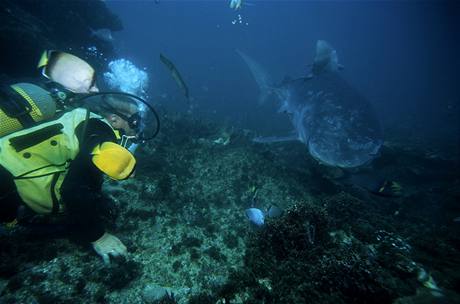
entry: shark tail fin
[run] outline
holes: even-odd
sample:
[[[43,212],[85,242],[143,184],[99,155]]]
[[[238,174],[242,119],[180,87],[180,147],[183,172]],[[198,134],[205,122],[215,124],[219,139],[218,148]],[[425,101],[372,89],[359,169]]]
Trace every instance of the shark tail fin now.
[[[240,56],[246,64],[250,70],[258,86],[260,91],[259,100],[259,105],[265,103],[269,96],[274,93],[273,88],[270,84],[272,83],[268,75],[268,74],[262,66],[246,54],[240,50],[236,49],[236,51]]]

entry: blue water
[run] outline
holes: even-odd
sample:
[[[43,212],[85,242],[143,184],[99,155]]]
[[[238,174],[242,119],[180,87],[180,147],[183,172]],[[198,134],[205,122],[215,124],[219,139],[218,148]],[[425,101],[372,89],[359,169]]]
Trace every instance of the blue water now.
[[[0,39],[4,54],[0,59],[0,79],[37,77],[36,62],[43,49],[51,47],[79,55],[94,66],[100,90],[121,90],[145,98],[158,112],[162,129],[154,141],[133,145],[137,164],[135,178],[119,183],[107,180],[100,192],[108,197],[107,217],[101,215],[105,205],[93,207],[102,223],[128,247],[128,259],[115,259],[108,267],[89,246],[80,246],[60,237],[64,226],[55,227],[55,218],[33,217],[19,208],[19,216],[26,225],[10,228],[0,226],[0,303],[153,303],[154,292],[172,289],[181,303],[224,303],[246,297],[245,303],[460,303],[459,289],[460,283],[460,176],[460,99],[458,73],[460,66],[460,1],[323,1],[247,0],[241,10],[231,10],[228,0],[64,1],[3,0],[0,6]],[[310,73],[318,39],[336,51],[341,68],[333,61],[325,73]],[[191,93],[189,102],[163,63],[161,53],[175,64]],[[106,13],[105,4],[125,27],[113,33],[113,41],[93,37],[93,29],[108,33],[103,27],[118,26]],[[157,129],[151,110],[129,120],[144,127],[144,138]],[[266,102],[259,104],[259,85],[267,80],[271,85]],[[94,97],[83,99],[86,106],[95,108]]]
[[[387,128],[398,124],[401,128],[411,129],[424,136],[454,138],[458,132],[459,97],[456,76],[460,68],[460,61],[457,57],[460,49],[458,19],[459,5],[454,2],[374,1],[252,1],[238,11],[230,10],[227,1],[209,1],[125,1],[108,1],[107,6],[122,19],[124,30],[114,33],[116,49],[119,55],[133,61],[136,65],[147,68],[150,75],[150,94],[152,102],[180,111],[185,109],[181,94],[158,58],[160,51],[175,62],[189,86],[199,114],[265,133],[282,133],[290,128],[287,118],[275,114],[276,105],[257,106],[258,89],[246,67],[234,50],[238,48],[245,51],[266,67],[276,84],[287,75],[294,77],[305,76],[314,56],[317,39],[327,40],[337,51],[340,61],[346,68],[341,74],[372,102]]]

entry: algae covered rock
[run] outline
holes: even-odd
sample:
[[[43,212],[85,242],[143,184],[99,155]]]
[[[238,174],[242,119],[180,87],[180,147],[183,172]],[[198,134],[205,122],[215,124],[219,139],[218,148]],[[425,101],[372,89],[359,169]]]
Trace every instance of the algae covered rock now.
[[[36,66],[42,52],[47,49],[70,51],[76,55],[86,59],[96,70],[100,70],[104,65],[104,61],[99,56],[89,56],[88,48],[93,47],[108,57],[113,56],[113,46],[106,42],[96,39],[92,34],[91,30],[104,28],[113,31],[118,31],[123,28],[121,20],[108,9],[103,1],[61,1],[45,0],[41,1],[25,0],[16,1],[5,0],[0,3],[0,18],[2,25],[0,29],[0,44],[2,48],[2,56],[0,56],[0,65],[4,74],[9,77],[37,77]]]

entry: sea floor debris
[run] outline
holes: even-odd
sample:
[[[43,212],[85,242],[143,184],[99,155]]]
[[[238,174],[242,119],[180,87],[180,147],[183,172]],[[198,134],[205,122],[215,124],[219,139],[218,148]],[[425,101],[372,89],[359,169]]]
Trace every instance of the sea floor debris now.
[[[459,173],[458,162],[424,157],[423,151],[404,151],[395,145],[385,150],[376,165],[392,176],[398,177],[406,192],[401,197],[382,198],[343,183],[306,155],[300,144],[291,144],[286,148],[257,145],[234,129],[238,141],[231,141],[226,145],[210,145],[220,126],[183,117],[175,120],[165,120],[163,132],[155,143],[139,151],[139,165],[135,178],[119,183],[107,181],[104,191],[113,201],[107,227],[128,246],[129,258],[116,260],[107,267],[89,248],[72,243],[62,236],[56,238],[53,233],[38,235],[25,231],[0,234],[0,303],[294,303],[302,303],[308,299],[318,303],[417,303],[423,294],[433,296],[426,279],[422,283],[418,277],[422,269],[442,293],[442,299],[448,303],[455,303],[460,285],[459,223],[451,219],[459,215],[458,198]],[[249,207],[255,185],[262,209],[276,204],[285,210],[280,218],[268,218],[262,229],[252,230],[243,211]],[[165,298],[156,297],[164,291]]]

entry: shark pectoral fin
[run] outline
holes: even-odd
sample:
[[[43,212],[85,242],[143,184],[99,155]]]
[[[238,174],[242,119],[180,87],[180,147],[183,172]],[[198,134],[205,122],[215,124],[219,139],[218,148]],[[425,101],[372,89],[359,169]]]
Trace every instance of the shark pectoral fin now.
[[[297,135],[295,134],[291,135],[282,137],[278,136],[262,137],[256,137],[252,139],[253,142],[260,143],[274,143],[278,142],[295,141],[299,140]]]

